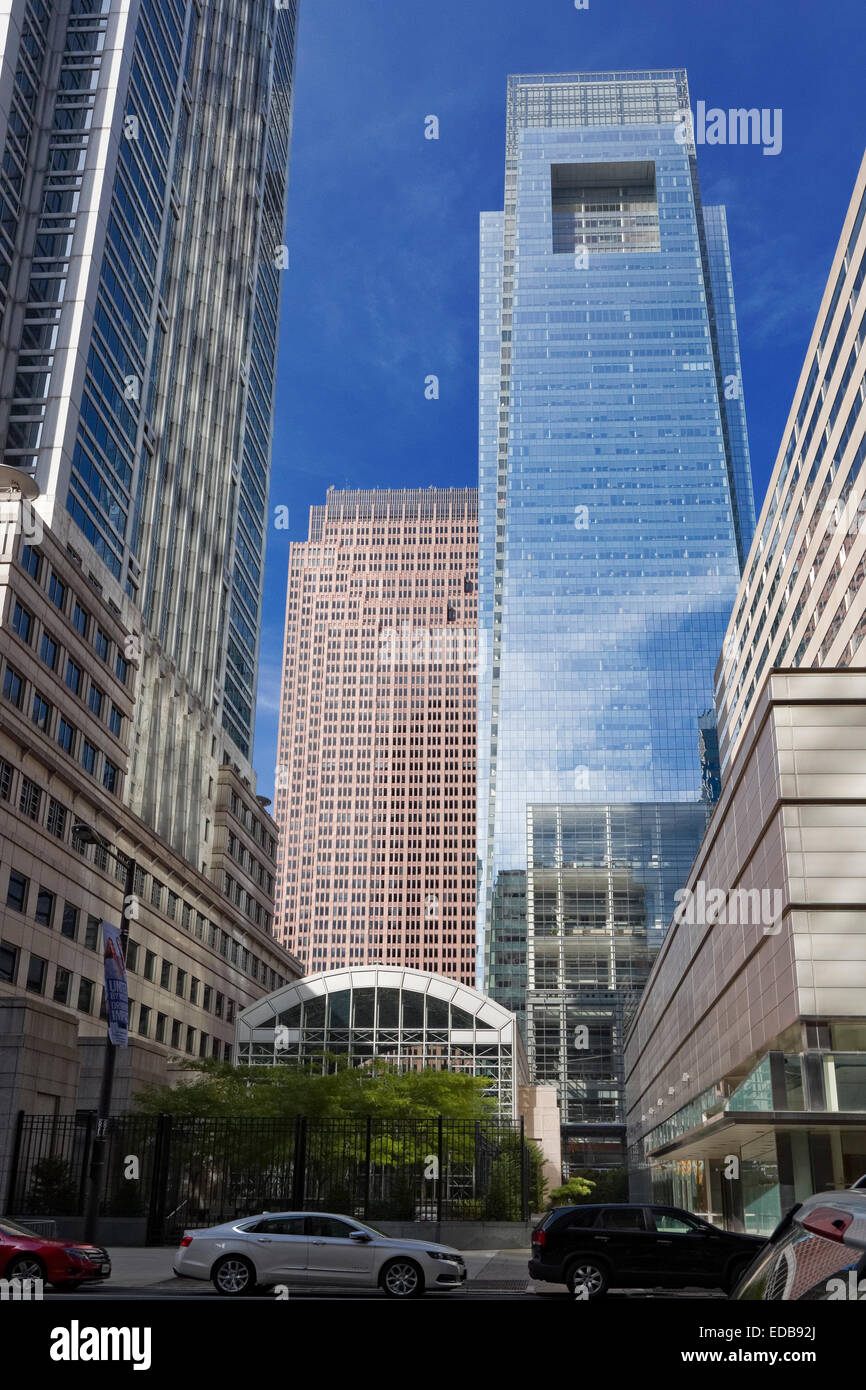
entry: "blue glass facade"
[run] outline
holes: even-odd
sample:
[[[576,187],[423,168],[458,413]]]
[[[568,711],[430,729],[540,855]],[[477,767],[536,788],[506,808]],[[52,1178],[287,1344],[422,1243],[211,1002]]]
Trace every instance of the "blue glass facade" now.
[[[712,706],[713,674],[755,522],[724,214],[701,209],[693,148],[677,139],[676,112],[689,104],[683,71],[511,78],[509,93],[504,213],[482,214],[480,319],[480,520],[479,901],[480,972],[487,992],[523,1015],[527,985],[526,916],[517,911],[528,866],[527,809],[542,806],[691,803],[697,814],[646,840],[637,857],[659,852],[687,865],[700,839],[702,784],[699,719]]]

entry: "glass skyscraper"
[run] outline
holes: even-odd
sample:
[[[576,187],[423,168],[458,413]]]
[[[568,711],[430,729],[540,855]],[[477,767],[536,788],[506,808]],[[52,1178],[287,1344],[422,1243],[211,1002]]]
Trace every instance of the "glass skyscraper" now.
[[[125,798],[144,820],[199,868],[209,857],[218,769],[226,758],[250,778],[281,278],[288,259],[283,243],[297,13],[296,0],[211,0],[13,0],[5,7],[0,85],[0,428],[4,462],[35,476],[42,495],[37,507],[93,584],[139,638],[126,655],[140,666],[133,755]]]
[[[614,1161],[622,1151],[622,1020],[643,982],[706,823],[713,674],[755,524],[725,213],[701,206],[694,149],[680,115],[690,104],[683,70],[512,77],[509,82],[504,212],[482,214],[480,311],[479,690],[479,969],[486,991],[520,1015],[537,1079],[558,1080],[570,1161]]]

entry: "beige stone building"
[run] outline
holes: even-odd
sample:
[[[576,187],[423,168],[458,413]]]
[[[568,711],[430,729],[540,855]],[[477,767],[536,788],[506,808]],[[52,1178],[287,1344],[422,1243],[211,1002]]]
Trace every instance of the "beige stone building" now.
[[[137,863],[128,955],[130,1010],[129,1049],[120,1051],[113,1097],[115,1110],[126,1109],[135,1087],[170,1076],[173,1061],[211,1057],[232,1061],[236,1015],[256,999],[300,975],[299,965],[271,936],[277,827],[239,767],[225,760],[212,786],[199,789],[191,779],[189,794],[216,807],[203,824],[208,856],[195,866],[176,853],[124,804],[136,692],[138,642],[81,558],[36,520],[31,531],[19,524],[21,500],[7,490],[0,567],[0,1193],[18,1112],[55,1114],[96,1106],[106,1030],[103,1010],[101,920],[120,921],[128,857]]]

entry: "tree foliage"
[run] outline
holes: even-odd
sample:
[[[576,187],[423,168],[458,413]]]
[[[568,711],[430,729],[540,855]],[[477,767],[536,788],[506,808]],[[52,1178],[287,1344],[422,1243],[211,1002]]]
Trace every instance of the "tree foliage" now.
[[[468,1119],[489,1118],[495,1111],[495,1100],[483,1094],[490,1084],[488,1079],[429,1068],[405,1073],[384,1062],[353,1068],[337,1065],[324,1075],[320,1067],[287,1065],[242,1067],[209,1060],[186,1064],[189,1071],[197,1074],[180,1086],[152,1085],[139,1091],[132,1102],[137,1113],[209,1118],[226,1117],[277,1117],[407,1119],[435,1118]]]

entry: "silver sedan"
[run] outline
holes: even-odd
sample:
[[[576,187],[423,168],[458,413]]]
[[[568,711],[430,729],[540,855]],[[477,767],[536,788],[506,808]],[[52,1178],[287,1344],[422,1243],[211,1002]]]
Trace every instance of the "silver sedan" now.
[[[247,1217],[205,1229],[186,1231],[172,1263],[176,1276],[211,1281],[219,1294],[238,1297],[252,1292],[257,1286],[352,1287],[380,1288],[390,1298],[411,1299],[430,1289],[460,1288],[467,1276],[463,1256],[453,1248],[431,1242],[389,1237],[365,1224],[340,1214],[288,1212]]]

